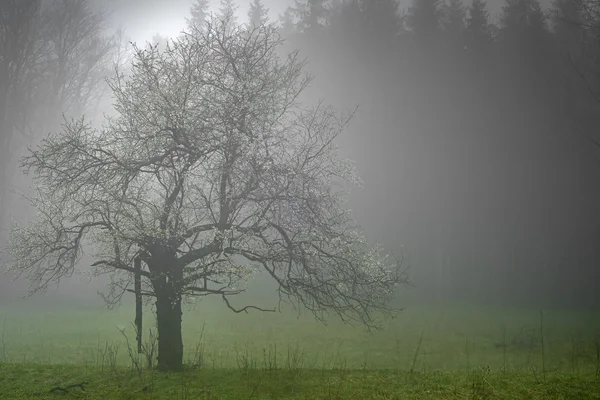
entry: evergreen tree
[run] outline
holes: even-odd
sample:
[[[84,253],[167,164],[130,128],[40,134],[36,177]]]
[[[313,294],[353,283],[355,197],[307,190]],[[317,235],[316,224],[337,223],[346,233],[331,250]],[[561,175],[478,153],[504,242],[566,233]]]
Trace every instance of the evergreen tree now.
[[[440,9],[439,0],[413,0],[411,7],[409,9],[409,13],[407,22],[410,29],[419,42],[424,43],[422,42],[430,43],[438,39],[440,35],[441,19],[442,14]]]
[[[159,51],[161,52],[165,51],[169,42],[169,38],[158,33],[157,33],[152,36],[151,40],[146,43],[146,46],[155,48]]]
[[[249,22],[251,26],[260,26],[268,22],[268,10],[263,4],[261,0],[255,0],[250,3],[250,7],[248,15]]]
[[[575,126],[579,126],[587,119],[581,116],[587,109],[589,113],[589,93],[600,93],[597,86],[592,85],[593,82],[600,82],[597,78],[599,76],[597,58],[592,56],[591,59],[589,52],[598,51],[598,40],[595,40],[586,27],[593,26],[593,21],[588,21],[583,3],[570,0],[555,0],[549,13],[554,41],[557,73],[566,78],[561,87],[560,97],[563,101],[562,108],[567,114]]]
[[[197,0],[192,6],[190,10],[191,18],[186,19],[187,24],[190,29],[193,25],[194,26],[200,29],[204,29],[206,24],[206,20],[208,15],[209,0]]]
[[[285,10],[284,14],[280,14],[279,19],[279,32],[284,36],[289,36],[296,32],[296,25],[294,15],[294,11],[290,6]]]
[[[343,44],[352,51],[359,50],[362,57],[380,60],[385,57],[398,53],[391,48],[397,44],[397,39],[403,27],[403,21],[398,12],[398,6],[395,0],[351,0],[330,9],[331,13],[330,28],[338,43]]]
[[[448,2],[444,3],[443,10],[444,17],[443,22],[443,29],[447,40],[462,47],[464,38],[463,36],[465,28],[465,19],[466,15],[465,8],[461,0],[448,0]]]
[[[398,9],[398,3],[394,0],[363,0],[363,18],[368,28],[367,34],[373,43],[392,42],[400,32],[403,21],[399,18]]]
[[[360,42],[364,46],[387,47],[394,42],[403,29],[404,23],[403,18],[399,15],[397,2],[394,0],[349,0],[330,10],[331,17],[330,26],[335,35],[352,42]]]
[[[501,17],[500,23],[499,42],[505,59],[522,71],[528,69],[537,75],[541,72],[539,68],[543,67],[547,60],[550,42],[546,24],[546,18],[538,0],[506,0]]]
[[[546,33],[546,18],[538,0],[506,0],[506,4],[502,7],[501,26],[501,39],[508,42],[528,43],[537,40]]]
[[[321,28],[327,24],[329,15],[329,10],[327,6],[327,0],[295,0],[295,7],[292,9],[294,13],[299,20],[298,25],[298,29],[300,32],[311,33],[315,33],[321,31]]]
[[[470,52],[481,52],[492,43],[492,34],[493,28],[489,18],[489,13],[486,8],[486,4],[485,0],[472,0],[471,4],[468,9],[468,16],[466,20],[465,35],[465,40],[467,48]]]
[[[235,5],[235,0],[220,0],[220,6],[219,10],[217,14],[218,18],[227,21],[227,28],[232,29],[237,23],[237,18],[235,14],[238,8],[236,4]]]
[[[333,34],[340,39],[351,41],[359,40],[361,35],[360,30],[356,28],[363,24],[362,4],[362,0],[348,0],[332,8],[330,23],[330,27]]]
[[[585,42],[585,31],[584,27],[585,23],[581,7],[583,3],[570,0],[555,0],[549,13],[550,17],[550,22],[554,36],[557,40],[558,46],[564,50],[574,50]]]
[[[500,87],[501,95],[507,98],[519,98],[518,104],[508,105],[509,112],[517,113],[526,108],[528,116],[521,123],[525,125],[539,121],[545,116],[547,121],[556,114],[552,109],[557,105],[553,98],[556,92],[554,85],[550,83],[556,81],[552,43],[550,34],[546,27],[546,19],[538,0],[506,0],[500,20],[500,27],[496,42],[496,53],[498,57],[498,79],[501,83]],[[520,128],[516,127],[517,133]]]

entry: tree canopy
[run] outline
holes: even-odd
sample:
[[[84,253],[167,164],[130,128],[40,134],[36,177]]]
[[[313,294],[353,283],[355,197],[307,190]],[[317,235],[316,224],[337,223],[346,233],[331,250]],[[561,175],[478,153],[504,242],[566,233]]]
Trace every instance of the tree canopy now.
[[[261,269],[278,283],[280,300],[297,302],[321,319],[331,310],[347,322],[358,322],[377,328],[380,316],[390,315],[389,301],[397,285],[406,281],[401,264],[387,258],[380,247],[369,246],[347,208],[342,191],[343,183],[360,183],[351,164],[339,155],[336,140],[352,117],[352,112],[339,113],[322,102],[312,106],[301,105],[299,96],[313,78],[303,72],[305,64],[296,51],[281,59],[277,52],[282,40],[272,26],[229,28],[227,21],[212,20],[202,29],[193,29],[168,44],[165,50],[137,47],[130,74],[119,73],[110,83],[118,116],[107,118],[101,129],[94,129],[83,120],[66,121],[61,132],[52,134],[22,160],[22,167],[34,178],[36,194],[29,200],[38,212],[29,225],[13,227],[9,249],[12,269],[29,277],[32,291],[41,291],[73,272],[86,243],[93,252],[95,273],[110,273],[114,286],[109,301],[117,301],[133,281],[135,259],[142,260],[143,294],[157,298],[157,305],[180,317],[180,300],[185,296],[219,295],[234,312],[229,298],[243,291],[240,285]],[[159,342],[159,364],[168,368],[182,361],[162,358]]]

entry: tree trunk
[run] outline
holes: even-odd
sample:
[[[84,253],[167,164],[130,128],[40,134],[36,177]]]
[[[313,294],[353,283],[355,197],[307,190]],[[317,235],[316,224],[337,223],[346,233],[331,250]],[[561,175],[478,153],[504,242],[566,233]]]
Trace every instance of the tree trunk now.
[[[180,371],[183,367],[183,352],[182,329],[182,311],[180,298],[172,301],[168,295],[158,293],[156,304],[158,339],[158,369],[161,371]]]
[[[143,353],[143,345],[142,341],[143,327],[143,307],[141,287],[141,259],[139,256],[134,259],[134,285],[135,299],[136,309],[135,316],[136,338],[138,350],[138,354]]]

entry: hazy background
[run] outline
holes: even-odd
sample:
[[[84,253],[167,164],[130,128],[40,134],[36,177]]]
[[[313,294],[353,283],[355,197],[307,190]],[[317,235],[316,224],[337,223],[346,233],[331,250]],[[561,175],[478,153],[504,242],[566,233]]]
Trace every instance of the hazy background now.
[[[314,37],[300,32],[289,36],[287,48],[300,48],[316,78],[306,98],[315,102],[320,96],[336,106],[349,107],[360,105],[359,113],[340,143],[356,164],[365,186],[351,195],[351,207],[370,238],[398,254],[402,247],[414,286],[403,290],[421,301],[461,301],[556,307],[597,307],[600,303],[597,286],[600,279],[600,167],[593,147],[579,133],[597,134],[599,110],[583,89],[567,93],[563,82],[566,75],[573,78],[550,30],[547,39],[528,48],[519,47],[523,40],[503,36],[479,54],[461,47],[450,50],[422,44],[412,34],[369,42],[366,34],[351,24],[339,22]],[[141,44],[156,34],[173,37],[183,28],[192,1],[138,1],[96,0],[96,4],[111,10],[110,29],[124,28],[126,37]],[[108,281],[104,278],[88,283],[85,274],[66,281],[54,297],[99,302],[96,292]],[[9,284],[5,275],[0,283],[0,301],[11,301],[24,293],[25,283]],[[282,0],[264,0],[272,18],[277,19],[290,3]],[[493,21],[498,21],[504,1],[488,2]],[[239,20],[246,19],[247,2],[239,2]],[[571,106],[576,100],[585,104],[574,118]],[[272,288],[266,280],[258,278],[254,288]],[[19,186],[22,178],[16,173],[14,185]],[[543,54],[534,56],[535,50],[544,47]],[[14,208],[20,202],[13,198],[10,204]],[[82,259],[83,271],[90,260]]]
[[[185,26],[185,19],[189,17],[189,10],[194,0],[130,0],[126,1],[120,0],[92,0],[96,5],[112,11],[112,23],[116,26],[123,26],[132,40],[138,42],[143,42],[151,39],[153,35],[157,33],[167,36],[176,36]],[[279,16],[283,14],[286,8],[294,4],[294,0],[264,0],[264,4],[269,10],[269,14],[272,20],[277,20]],[[493,20],[498,17],[503,4],[503,0],[490,0],[487,4]],[[246,18],[250,1],[237,1],[238,8],[237,17]],[[211,0],[211,11],[217,12],[219,5],[219,0]],[[406,8],[411,5],[409,0],[402,0],[398,2],[400,8]],[[550,4],[551,0],[544,0],[540,2],[546,9]]]

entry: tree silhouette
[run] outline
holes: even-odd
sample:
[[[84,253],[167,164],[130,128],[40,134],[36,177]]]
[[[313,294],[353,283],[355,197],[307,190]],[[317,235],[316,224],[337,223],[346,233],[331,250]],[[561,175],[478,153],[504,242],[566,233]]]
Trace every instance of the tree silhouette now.
[[[249,12],[248,13],[249,23],[253,26],[260,26],[268,23],[268,10],[263,4],[261,0],[254,0],[250,4]]]
[[[466,19],[465,34],[466,45],[471,52],[481,52],[490,47],[492,40],[492,26],[489,17],[489,13],[486,8],[486,4],[485,0],[472,0],[472,1],[468,9],[468,15]]]
[[[36,195],[30,199],[38,214],[27,226],[14,226],[8,250],[11,269],[30,278],[32,292],[41,291],[72,273],[86,243],[93,249],[95,272],[111,274],[114,289],[106,300],[116,302],[137,278],[141,294],[155,298],[158,335],[158,369],[181,370],[183,360],[182,299],[186,296],[218,295],[232,311],[268,310],[251,304],[236,309],[230,298],[243,292],[244,283],[258,271],[266,272],[278,285],[280,300],[296,302],[322,320],[331,311],[346,322],[375,327],[393,312],[388,303],[397,286],[406,281],[401,261],[388,260],[380,247],[369,247],[345,205],[339,182],[359,183],[351,164],[340,157],[334,141],[345,128],[353,113],[338,113],[321,102],[309,107],[298,103],[299,96],[311,81],[296,51],[281,59],[277,53],[283,41],[272,26],[229,28],[228,21],[211,20],[204,31],[196,28],[174,40],[166,50],[137,49],[129,78],[118,73],[111,83],[118,115],[108,119],[100,132],[79,119],[65,123],[63,131],[48,137],[21,162],[25,170],[34,176]]]
[[[186,19],[187,24],[190,28],[195,25],[199,29],[204,29],[206,21],[208,16],[209,0],[196,0],[196,2],[191,6],[190,10],[191,18]]]
[[[222,20],[227,22],[227,28],[231,30],[233,29],[237,23],[237,19],[236,12],[238,7],[235,3],[235,0],[220,0],[220,7],[217,14],[217,17]]]
[[[295,0],[295,4],[292,10],[295,15],[298,19],[298,31],[313,34],[320,32],[322,28],[327,24],[329,11],[327,4],[327,0]]]
[[[464,45],[464,36],[466,13],[462,0],[448,0],[443,9],[444,14],[443,29],[446,37],[445,40],[455,47],[462,48]]]
[[[442,13],[440,7],[439,0],[413,0],[412,4],[409,10],[407,23],[413,34],[417,39],[419,43],[426,46],[440,39],[441,26],[442,20]]]

